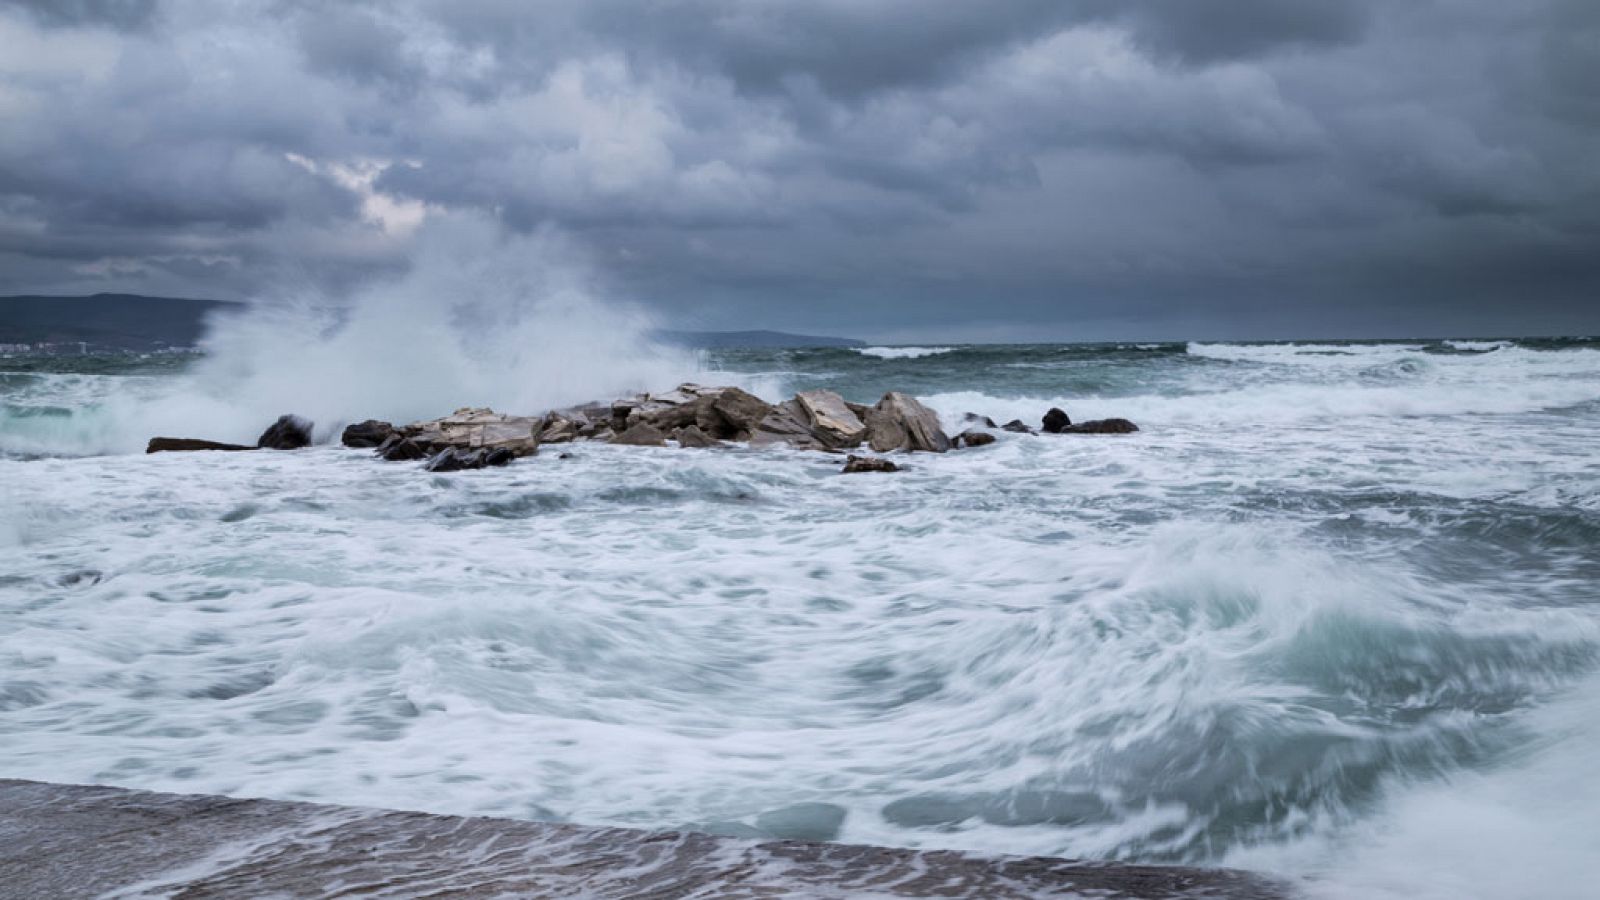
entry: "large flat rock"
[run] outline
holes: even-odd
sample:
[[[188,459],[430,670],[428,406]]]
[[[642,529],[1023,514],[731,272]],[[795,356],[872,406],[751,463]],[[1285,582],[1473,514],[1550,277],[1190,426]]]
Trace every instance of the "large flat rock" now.
[[[114,788],[0,780],[0,897],[38,900],[102,896],[207,898],[278,897],[562,897],[566,898],[955,897],[1284,898],[1285,887],[1251,874],[1227,870],[1086,863],[1044,858],[998,857],[794,841],[756,841],[677,832],[655,832],[378,810],[293,802],[152,793]]]

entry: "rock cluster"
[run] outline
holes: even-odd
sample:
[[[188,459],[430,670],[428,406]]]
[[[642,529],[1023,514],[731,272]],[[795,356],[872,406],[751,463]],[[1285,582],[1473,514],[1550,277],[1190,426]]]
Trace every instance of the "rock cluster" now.
[[[169,452],[185,452],[211,450],[226,451],[241,451],[259,449],[293,450],[309,446],[311,442],[313,423],[299,416],[287,414],[281,416],[261,434],[255,446],[250,446],[187,438],[154,437],[148,442],[146,453]]]
[[[1043,432],[1055,434],[1125,434],[1139,431],[1136,425],[1127,419],[1115,418],[1082,422],[1074,425],[1066,413],[1058,408],[1052,408],[1042,417]],[[1007,430],[1013,430],[1012,425],[1023,425],[1019,421],[1005,425]]]
[[[671,391],[658,394],[642,394],[616,401],[611,406],[611,427],[614,432],[613,443],[664,443],[667,439],[678,440],[682,446],[709,446],[720,441],[749,441],[773,407],[761,399],[736,387],[711,387],[684,383]]]
[[[1039,433],[1018,419],[997,427],[992,418],[971,412],[962,417],[967,429],[952,438],[943,431],[938,415],[908,393],[888,392],[874,405],[856,404],[829,390],[806,390],[773,405],[737,387],[685,384],[666,392],[637,394],[608,403],[592,403],[549,411],[541,416],[506,415],[486,408],[462,408],[445,417],[402,425],[370,419],[345,427],[340,440],[345,446],[375,450],[376,456],[389,461],[425,461],[427,471],[446,472],[506,465],[518,458],[535,455],[541,445],[597,440],[620,445],[707,448],[728,442],[834,452],[867,447],[879,454],[901,451],[942,453],[955,448],[977,448],[997,442],[993,429],[1016,433]],[[1040,420],[1043,432],[1053,434],[1128,434],[1139,430],[1132,422],[1118,418],[1073,423],[1064,411],[1053,407]],[[311,443],[312,422],[285,414],[262,433],[257,448],[299,449]],[[182,450],[247,450],[256,448],[200,440],[158,437],[151,440],[147,452]],[[897,471],[900,467],[880,457],[850,455],[844,472]]]

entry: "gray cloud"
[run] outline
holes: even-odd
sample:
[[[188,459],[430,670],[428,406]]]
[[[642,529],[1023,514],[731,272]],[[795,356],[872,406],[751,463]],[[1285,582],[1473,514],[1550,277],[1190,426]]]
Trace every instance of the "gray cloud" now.
[[[151,22],[156,12],[157,0],[6,0],[3,5],[21,9],[42,25],[57,27],[72,27],[90,25],[127,29],[142,28]]]
[[[1188,62],[1201,63],[1260,56],[1288,49],[1312,49],[1355,43],[1365,34],[1371,14],[1367,0],[1216,0],[1204,3],[1146,1],[1114,6],[1131,26],[1136,42],[1159,53],[1170,54]]]
[[[563,229],[630,296],[695,326],[829,328],[872,335],[1173,336],[1184,328],[1252,334],[1410,329],[1432,331],[1599,330],[1600,112],[1594,93],[1600,12],[1582,0],[1500,4],[1488,0],[1174,3],[1152,0],[930,5],[909,0],[773,0],[765,3],[469,0],[326,4],[295,0],[236,5],[170,1],[0,4],[0,291],[119,289],[246,297],[300,284],[331,290],[403,264],[426,234],[417,221],[459,210],[492,216],[512,230]]]

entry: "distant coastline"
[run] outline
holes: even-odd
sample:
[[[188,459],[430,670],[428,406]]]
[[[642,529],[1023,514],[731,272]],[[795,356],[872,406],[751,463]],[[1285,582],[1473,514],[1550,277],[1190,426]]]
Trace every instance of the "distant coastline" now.
[[[85,345],[95,349],[134,350],[142,351],[193,347],[204,333],[206,318],[214,312],[241,308],[240,304],[204,299],[157,297],[128,294],[102,293],[84,296],[51,296],[33,295],[0,297],[0,346],[69,351]]]
[[[242,304],[206,299],[160,297],[131,294],[101,293],[92,295],[68,296],[28,295],[0,296],[0,352],[35,350],[75,352],[86,344],[88,348],[144,351],[193,347],[204,334],[206,318],[215,312],[242,308]],[[865,341],[847,338],[797,334],[767,330],[717,331],[657,330],[652,335],[661,342],[702,349],[757,348],[847,348],[868,346]]]

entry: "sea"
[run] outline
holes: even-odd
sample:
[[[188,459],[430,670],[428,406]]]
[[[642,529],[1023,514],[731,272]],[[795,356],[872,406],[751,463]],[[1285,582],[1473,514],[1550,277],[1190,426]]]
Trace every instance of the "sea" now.
[[[1307,896],[1350,898],[1589,898],[1600,875],[1600,339],[1537,339],[909,346],[697,352],[651,346],[609,327],[488,329],[477,340],[283,316],[219,325],[201,351],[0,354],[0,776],[591,824],[1014,854],[1238,867],[1290,878]],[[868,404],[890,389],[916,394],[956,433],[971,414],[1035,425],[1051,406],[1078,420],[1125,416],[1141,429],[1127,436],[998,434],[992,446],[902,457],[900,473],[842,475],[838,456],[781,449],[552,445],[503,469],[440,474],[337,445],[341,425],[370,417],[407,422],[474,405],[521,413],[685,382],[741,385],[773,401],[816,387]],[[283,412],[315,418],[318,446],[293,452],[143,454],[155,434],[247,442]]]

